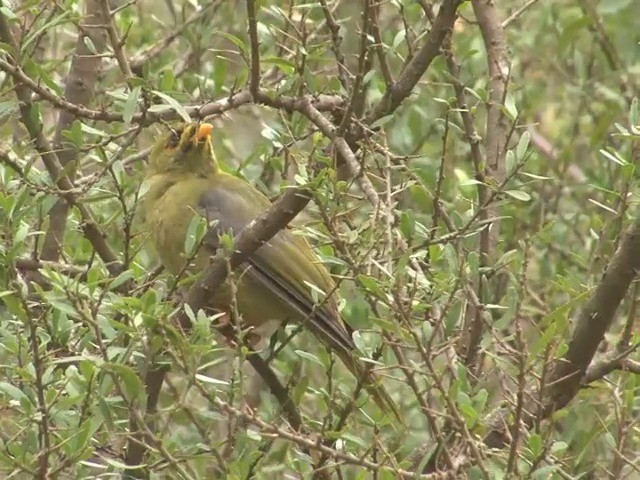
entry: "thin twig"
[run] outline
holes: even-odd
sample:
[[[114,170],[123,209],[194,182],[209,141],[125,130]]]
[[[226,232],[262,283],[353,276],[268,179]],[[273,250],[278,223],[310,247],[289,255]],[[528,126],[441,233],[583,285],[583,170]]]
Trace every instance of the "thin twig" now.
[[[258,97],[258,93],[260,88],[260,61],[259,42],[257,30],[257,23],[255,6],[256,0],[246,0],[247,15],[250,44],[250,84],[249,89],[254,99]]]
[[[529,428],[537,421],[541,420],[567,405],[579,391],[584,380],[587,369],[608,329],[615,319],[615,313],[640,268],[640,216],[636,219],[625,234],[605,273],[588,301],[579,313],[568,349],[564,356],[555,360],[545,380],[545,388],[537,394],[533,393],[530,397],[535,399],[541,397],[539,416],[535,417],[530,412],[536,412],[537,405],[525,406],[522,423]],[[484,440],[489,447],[499,448],[508,443],[506,411],[500,410],[487,421],[489,431]]]
[[[377,3],[370,8],[371,21],[371,30],[375,43],[374,47],[377,55],[383,77],[384,78],[387,90],[389,90],[395,83],[391,70],[387,61],[386,54],[380,31],[379,16],[380,3]]]
[[[541,0],[528,0],[517,9],[508,17],[502,21],[502,28],[505,29],[513,22],[518,19],[521,15],[531,7]]]
[[[100,0],[103,16],[106,21],[106,29],[113,52],[122,73],[127,84],[131,87],[131,82],[134,78],[134,74],[133,74],[124,50],[124,42],[120,37],[115,21],[115,15],[110,12],[109,0]]]

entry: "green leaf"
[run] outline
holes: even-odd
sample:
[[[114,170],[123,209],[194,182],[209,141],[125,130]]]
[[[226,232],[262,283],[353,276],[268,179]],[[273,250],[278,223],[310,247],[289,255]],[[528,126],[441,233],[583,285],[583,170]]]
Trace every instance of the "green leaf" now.
[[[110,291],[111,290],[115,290],[122,285],[134,277],[133,270],[129,269],[120,274],[113,280],[109,286]]]
[[[41,65],[29,59],[24,66],[26,71],[33,77],[37,77],[37,80],[45,85],[51,89],[56,95],[61,96],[63,95],[62,89],[60,87],[53,79],[50,73],[44,70]]]
[[[525,131],[520,138],[518,144],[516,148],[516,155],[518,160],[521,160],[525,158],[525,155],[529,145],[530,139],[530,133],[527,131]]]
[[[81,122],[81,128],[84,133],[90,134],[105,138],[109,137],[109,134],[108,134],[102,130],[93,127],[85,124]]]
[[[511,93],[507,93],[504,104],[504,110],[507,114],[511,120],[515,120],[518,115],[518,111],[514,95]]]
[[[232,34],[226,32],[220,31],[215,31],[214,33],[215,35],[219,35],[225,38],[230,41],[239,48],[242,53],[245,54],[247,53],[247,48],[245,44],[242,39]]]
[[[618,165],[626,165],[628,162],[620,157],[617,151],[611,152],[600,148],[599,152],[606,158],[614,163]]]
[[[29,108],[28,111],[28,121],[35,125],[40,125],[41,121],[40,103],[31,103]]]
[[[283,58],[273,56],[269,56],[262,59],[262,63],[271,64],[277,66],[284,74],[291,75],[295,73],[296,68],[295,64]]]
[[[84,142],[82,130],[82,123],[77,119],[72,122],[71,127],[63,132],[63,136],[72,142],[78,148],[82,146]]]
[[[406,30],[404,29],[399,29],[399,30],[394,37],[392,44],[392,47],[394,50],[405,40],[406,36]]]
[[[303,350],[295,349],[297,350],[294,350],[297,355],[303,358],[311,361],[323,367],[325,366],[323,364],[317,356],[313,354]]]
[[[408,240],[412,239],[415,234],[415,219],[413,215],[406,211],[401,212],[400,225],[400,229],[404,237]]]
[[[373,70],[369,70],[364,76],[362,81],[362,85],[367,85],[372,79],[376,74],[376,71],[372,69]]]
[[[204,374],[195,374],[195,378],[200,381],[204,383],[206,383],[214,385],[220,385],[225,386],[229,385],[229,382],[215,378],[203,375]]]
[[[79,428],[75,430],[75,434],[69,444],[68,453],[70,455],[80,456],[83,451],[88,448],[92,437],[98,430],[104,422],[96,416],[92,416],[82,422]]]
[[[170,91],[174,89],[176,79],[174,73],[172,69],[166,69],[161,73],[160,86],[161,91]]]
[[[184,247],[185,254],[189,257],[191,257],[196,254],[196,248],[199,248],[202,240],[207,231],[208,226],[205,218],[198,215],[194,215],[190,222],[185,236]]]
[[[383,126],[387,124],[394,116],[392,113],[391,115],[387,115],[382,117],[371,124],[371,129],[375,129]]]
[[[83,35],[82,39],[84,44],[87,49],[91,54],[96,55],[98,54],[96,47],[91,38],[87,35]]]
[[[125,391],[124,393],[128,396],[128,400],[140,399],[144,398],[145,388],[139,376],[131,367],[121,364],[111,362],[103,363],[103,369],[115,375],[121,379],[123,388]]]
[[[358,274],[357,277],[358,281],[368,290],[378,295],[383,296],[384,294],[380,286],[379,282],[375,279],[369,276],[362,274]]]
[[[598,4],[597,9],[598,13],[603,14],[601,15],[615,14],[617,13],[631,4],[632,0],[601,0]]]
[[[551,465],[546,465],[536,469],[530,476],[531,480],[547,480],[553,478],[563,478],[567,475],[557,476],[551,475],[556,471],[561,470],[561,465],[557,464],[553,464]],[[581,478],[587,478],[582,476]]]
[[[506,189],[505,194],[511,196],[511,197],[524,202],[528,202],[531,200],[531,196],[527,193],[523,191],[517,190],[507,190]]]
[[[18,18],[16,14],[9,8],[7,6],[3,5],[4,6],[0,6],[0,13],[8,19],[11,20],[18,20]]]
[[[25,402],[30,402],[30,400],[27,396],[22,390],[7,382],[2,381],[4,382],[0,382],[0,392],[5,394],[11,398],[20,402],[20,403]]]
[[[307,391],[308,386],[310,381],[309,376],[303,374],[293,386],[292,391],[292,398],[297,405],[301,402],[303,397]]]
[[[528,440],[528,446],[531,451],[534,458],[539,456],[542,452],[542,446],[543,448],[542,440],[541,436],[536,433],[532,433]]]
[[[172,97],[161,91],[154,90],[153,93],[159,97],[169,106],[186,122],[190,122],[191,118],[185,108],[176,100]]]
[[[355,444],[363,448],[364,449],[368,449],[370,446],[369,442],[360,437],[358,437],[352,434],[345,432],[341,432],[340,437],[344,440]]]
[[[550,451],[551,454],[557,454],[566,450],[567,450],[568,446],[567,442],[561,441],[554,441],[552,445]]]
[[[55,309],[67,315],[72,318],[77,318],[78,313],[74,307],[64,299],[51,298],[49,301],[50,305]]]
[[[228,60],[225,58],[220,56],[216,56],[214,60],[213,74],[212,79],[214,83],[214,95],[220,95],[224,90],[225,84],[227,76]]]
[[[122,113],[125,126],[129,125],[135,112],[138,102],[139,96],[142,88],[138,86],[133,88],[130,92],[124,104]]]

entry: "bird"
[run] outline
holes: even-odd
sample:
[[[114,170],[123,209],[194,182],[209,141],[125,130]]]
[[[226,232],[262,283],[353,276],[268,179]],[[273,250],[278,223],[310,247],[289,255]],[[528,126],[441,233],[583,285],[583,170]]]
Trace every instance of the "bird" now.
[[[253,185],[236,176],[222,171],[214,153],[212,140],[213,124],[194,121],[173,126],[157,140],[150,152],[144,180],[147,185],[142,204],[142,214],[160,261],[171,274],[179,275],[187,269],[192,272],[202,272],[220,247],[220,236],[225,233],[236,235],[271,206],[271,201]],[[382,411],[400,418],[396,405],[374,372],[358,359],[352,335],[353,331],[343,319],[338,309],[339,293],[329,272],[306,239],[286,227],[257,249],[239,269],[232,289],[228,279],[212,296],[207,307],[212,311],[231,316],[233,304],[244,328],[261,338],[269,338],[283,323],[296,322],[311,331],[318,340],[336,354],[357,379],[361,379],[365,388]],[[197,254],[190,260],[185,253],[185,236],[195,215],[206,219],[209,226]],[[325,299],[316,302],[310,285],[325,292]]]

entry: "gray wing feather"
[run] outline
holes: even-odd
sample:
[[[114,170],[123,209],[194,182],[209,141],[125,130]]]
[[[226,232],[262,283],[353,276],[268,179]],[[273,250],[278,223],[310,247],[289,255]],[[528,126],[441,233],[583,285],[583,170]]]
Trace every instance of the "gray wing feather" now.
[[[307,319],[314,330],[332,344],[333,348],[339,348],[347,352],[356,349],[349,332],[342,329],[331,317],[331,313],[325,308],[314,304],[310,296],[306,296],[302,294],[284,278],[264,261],[265,249],[276,248],[279,243],[287,242],[286,236],[292,234],[286,231],[281,231],[269,242],[258,249],[247,262],[251,266],[246,273],[265,287],[282,301],[298,312],[302,319]],[[236,192],[221,188],[207,191],[200,200],[199,205],[203,215],[209,222],[217,221],[216,225],[209,231],[205,240],[205,244],[214,251],[218,248],[220,234],[227,232],[235,236],[254,219],[246,205],[246,199]],[[271,205],[266,198],[262,201],[265,210]]]

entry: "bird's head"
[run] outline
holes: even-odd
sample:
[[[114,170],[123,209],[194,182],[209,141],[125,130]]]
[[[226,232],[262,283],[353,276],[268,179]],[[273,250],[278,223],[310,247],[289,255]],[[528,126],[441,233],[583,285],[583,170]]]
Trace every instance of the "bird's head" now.
[[[171,128],[169,132],[161,136],[150,152],[148,168],[153,173],[183,172],[202,173],[211,173],[217,171],[217,165],[211,141],[212,124],[194,122],[177,125]]]

